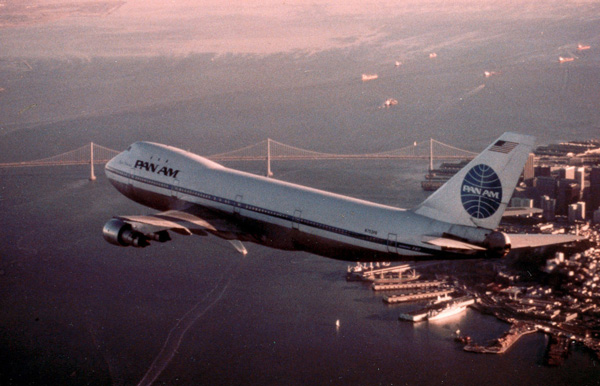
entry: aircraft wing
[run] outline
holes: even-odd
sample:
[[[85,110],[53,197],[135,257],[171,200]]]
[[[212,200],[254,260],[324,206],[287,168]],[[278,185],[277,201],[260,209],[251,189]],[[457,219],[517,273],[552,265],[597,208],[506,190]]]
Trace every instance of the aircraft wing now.
[[[569,243],[571,242],[584,240],[586,237],[567,234],[507,234],[511,242],[511,248],[515,249],[531,247],[537,247]]]
[[[210,233],[214,234],[229,241],[237,251],[245,255],[247,251],[243,244],[238,240],[235,239],[235,235],[241,233],[240,229],[234,224],[218,218],[208,220],[190,212],[174,210],[172,210],[151,215],[117,216],[114,217],[129,224],[134,231],[147,235],[156,234],[163,231],[172,231],[179,234],[186,235],[196,234],[197,235],[206,235]]]

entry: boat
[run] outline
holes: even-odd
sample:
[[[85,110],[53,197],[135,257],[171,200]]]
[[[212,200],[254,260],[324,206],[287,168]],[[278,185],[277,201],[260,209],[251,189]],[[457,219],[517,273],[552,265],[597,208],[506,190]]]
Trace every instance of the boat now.
[[[362,74],[362,80],[363,82],[373,80],[378,79],[378,75],[376,74]]]
[[[467,306],[462,304],[454,303],[447,303],[446,307],[439,309],[430,310],[428,313],[427,318],[430,321],[437,320],[451,316],[462,312],[466,310]]]
[[[421,182],[421,186],[423,190],[428,191],[434,191],[441,187],[443,184],[447,182],[447,179],[428,179],[430,180],[423,181]]]
[[[578,44],[578,45],[577,49],[581,51],[584,50],[588,50],[592,47],[589,45]]]
[[[384,103],[383,107],[388,108],[392,106],[394,106],[398,104],[398,101],[396,99],[390,98],[384,102]]]
[[[444,163],[437,169],[433,169],[429,171],[425,178],[421,183],[422,189],[426,191],[435,191],[445,183],[455,174],[466,165],[468,164],[469,160],[464,160],[454,163]]]
[[[443,295],[445,296],[438,296],[436,300],[431,301],[432,306],[433,305],[438,304],[450,301],[454,298],[452,297],[447,294]]]
[[[559,56],[559,62],[561,63],[574,61],[574,58],[572,57],[565,57]]]

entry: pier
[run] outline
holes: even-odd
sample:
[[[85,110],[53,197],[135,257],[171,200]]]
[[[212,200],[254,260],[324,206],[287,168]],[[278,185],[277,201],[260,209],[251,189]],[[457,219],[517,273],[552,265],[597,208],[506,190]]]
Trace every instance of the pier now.
[[[441,286],[444,282],[437,280],[423,280],[421,281],[399,281],[375,282],[372,284],[372,288],[374,291],[389,290],[401,290],[421,288],[436,287]]]
[[[405,302],[421,300],[435,298],[439,296],[445,296],[454,291],[454,289],[448,289],[439,289],[431,291],[419,291],[410,293],[384,296],[383,301],[390,304]]]

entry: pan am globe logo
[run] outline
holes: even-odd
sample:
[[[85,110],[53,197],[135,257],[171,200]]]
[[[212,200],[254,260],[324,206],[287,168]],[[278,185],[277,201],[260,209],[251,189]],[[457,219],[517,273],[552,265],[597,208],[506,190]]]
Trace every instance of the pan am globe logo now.
[[[471,217],[482,219],[490,217],[496,212],[500,205],[502,198],[502,187],[500,179],[494,170],[489,166],[482,164],[478,164],[471,168],[467,173],[463,181],[461,188],[461,199],[463,207]]]

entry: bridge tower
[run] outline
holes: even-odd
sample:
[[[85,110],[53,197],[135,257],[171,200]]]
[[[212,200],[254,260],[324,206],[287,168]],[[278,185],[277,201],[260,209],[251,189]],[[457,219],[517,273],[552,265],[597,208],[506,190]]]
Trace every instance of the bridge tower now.
[[[271,170],[271,150],[270,146],[271,144],[271,140],[269,137],[267,140],[267,158],[266,156],[267,164],[267,171],[266,176],[268,177],[272,177],[273,175],[272,171]]]
[[[90,144],[90,181],[95,181],[96,179],[96,177],[94,173],[94,144],[92,141]]]
[[[433,140],[431,137],[429,143],[430,143],[429,150],[429,172],[431,173],[433,170]]]

